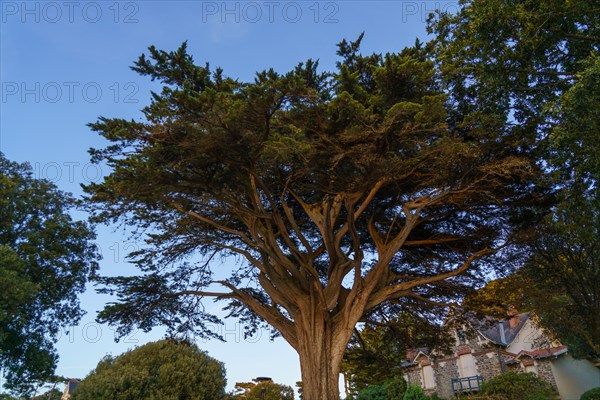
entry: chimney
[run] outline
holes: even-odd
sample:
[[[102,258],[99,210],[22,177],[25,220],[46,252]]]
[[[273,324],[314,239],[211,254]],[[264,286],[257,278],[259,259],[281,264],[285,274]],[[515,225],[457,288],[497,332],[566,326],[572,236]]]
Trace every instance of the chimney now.
[[[499,321],[498,326],[499,326],[499,330],[500,338],[502,344],[506,344],[506,339],[504,327],[503,321]]]
[[[508,308],[507,314],[509,317],[509,324],[511,329],[514,329],[519,325],[520,321],[519,315],[518,311],[515,306],[511,305]]]

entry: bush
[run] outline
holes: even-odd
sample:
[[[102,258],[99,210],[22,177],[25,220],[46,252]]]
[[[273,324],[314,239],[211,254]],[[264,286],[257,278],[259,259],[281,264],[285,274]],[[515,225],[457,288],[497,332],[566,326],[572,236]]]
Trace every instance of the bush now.
[[[97,366],[78,386],[74,391],[71,400],[93,400],[102,399],[119,400],[142,399],[179,400],[222,400],[225,396],[225,369],[222,363],[209,356],[191,342],[168,339],[146,344],[116,357],[105,357]]]
[[[407,388],[407,384],[405,380],[401,377],[395,377],[384,382],[383,387],[386,393],[387,400],[403,400],[403,398]]]
[[[61,400],[62,396],[62,392],[56,389],[51,389],[51,390],[44,393],[38,396],[32,398],[32,400]]]
[[[549,384],[532,373],[525,373],[507,372],[492,379],[482,385],[481,395],[491,397],[498,400],[511,400],[515,399],[526,400],[550,400],[556,397],[552,388]]]
[[[386,391],[382,385],[371,385],[366,388],[360,391],[357,396],[355,400],[387,400],[387,395]]]
[[[371,385],[359,392],[355,400],[403,400],[407,384],[401,376],[384,381],[381,385]]]
[[[598,387],[587,391],[581,396],[580,400],[600,400],[600,387]]]
[[[439,396],[435,393],[434,393],[428,398],[431,400],[445,400]]]
[[[243,398],[246,400],[294,400],[294,391],[290,386],[277,384],[269,381],[265,382],[261,382],[253,386]]]
[[[428,400],[428,396],[426,395],[421,387],[417,385],[410,385],[407,389],[404,395],[403,400]]]

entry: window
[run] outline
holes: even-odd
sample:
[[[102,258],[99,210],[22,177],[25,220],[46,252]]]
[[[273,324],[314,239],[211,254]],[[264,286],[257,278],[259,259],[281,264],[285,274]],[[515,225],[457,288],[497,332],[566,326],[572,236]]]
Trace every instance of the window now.
[[[534,373],[537,377],[537,366],[533,364],[532,364],[525,367],[525,372],[530,373]]]
[[[459,365],[460,377],[464,378],[465,377],[477,376],[477,370],[475,362],[475,359],[472,354],[464,354],[459,357]]]
[[[436,387],[435,382],[434,373],[433,369],[431,365],[427,365],[421,368],[421,370],[423,383],[425,389],[430,389]]]

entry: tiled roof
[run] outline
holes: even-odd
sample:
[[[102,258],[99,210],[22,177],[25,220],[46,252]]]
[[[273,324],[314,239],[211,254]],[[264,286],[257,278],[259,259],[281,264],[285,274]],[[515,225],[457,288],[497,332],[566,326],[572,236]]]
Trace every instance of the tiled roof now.
[[[519,319],[514,327],[511,327],[510,319],[500,320],[486,316],[484,317],[471,316],[470,321],[474,328],[478,330],[484,337],[495,343],[503,346],[507,346],[515,339],[517,335],[531,315],[530,313],[524,313],[514,317]]]
[[[568,352],[566,346],[562,345],[561,346],[546,348],[531,351],[527,351],[523,350],[517,354],[516,359],[520,358],[523,355],[527,355],[533,357],[531,358],[540,359],[555,356]]]
[[[521,358],[524,356],[530,357],[534,359],[542,359],[550,357],[556,357],[561,355],[567,353],[568,350],[566,346],[562,345],[561,346],[539,349],[531,351],[527,351],[523,350],[516,354],[505,352],[506,357],[505,362],[508,364],[513,364],[521,362]]]

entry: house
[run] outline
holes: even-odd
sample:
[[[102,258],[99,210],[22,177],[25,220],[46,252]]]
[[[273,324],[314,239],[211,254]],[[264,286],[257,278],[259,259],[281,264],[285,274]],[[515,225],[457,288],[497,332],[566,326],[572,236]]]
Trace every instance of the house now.
[[[577,360],[570,356],[567,348],[559,342],[551,340],[537,324],[535,316],[529,313],[518,313],[514,307],[509,311],[509,318],[502,320],[486,317],[469,316],[466,322],[454,324],[452,329],[455,341],[449,354],[430,353],[426,348],[410,351],[407,356],[408,360],[403,365],[405,373],[404,377],[409,384],[418,384],[429,394],[435,392],[442,397],[451,398],[460,393],[470,393],[477,392],[481,384],[507,371],[531,372],[551,384],[563,400],[578,400],[583,392],[600,385],[600,368],[588,360]]]
[[[61,400],[69,400],[73,391],[78,385],[80,381],[76,379],[68,379],[66,383],[65,391],[61,397]]]

